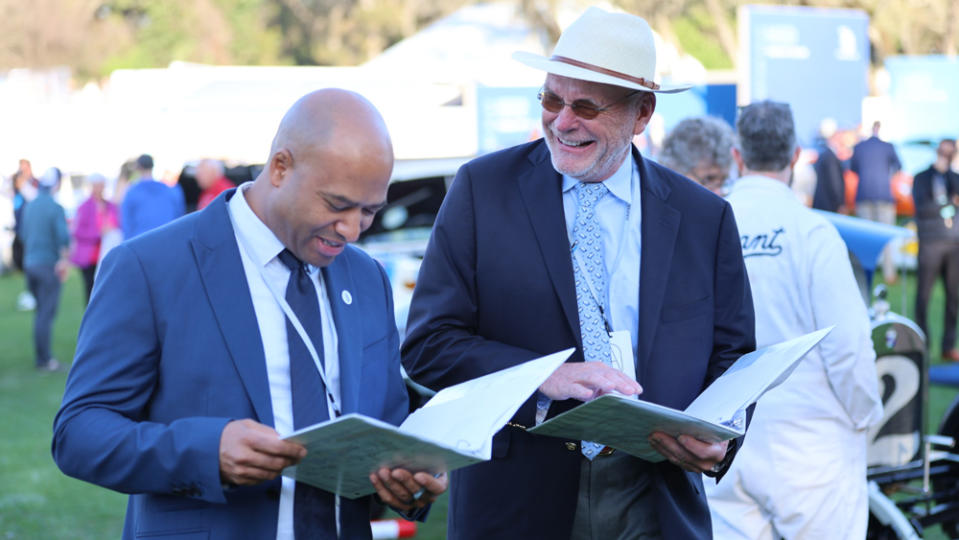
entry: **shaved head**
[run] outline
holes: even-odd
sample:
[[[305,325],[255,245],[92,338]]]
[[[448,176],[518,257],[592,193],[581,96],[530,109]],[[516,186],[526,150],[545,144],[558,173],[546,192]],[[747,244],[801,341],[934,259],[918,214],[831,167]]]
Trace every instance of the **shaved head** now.
[[[362,152],[376,151],[392,158],[392,145],[385,123],[380,114],[370,102],[355,92],[333,88],[315,91],[300,98],[284,116],[271,145],[271,156],[285,147],[295,154],[317,151]]]
[[[340,89],[322,89],[303,96],[285,113],[273,140],[267,165],[245,194],[250,207],[286,247],[301,259],[315,266],[327,266],[347,243],[356,241],[362,231],[368,228],[376,211],[385,206],[387,189],[393,166],[392,144],[383,118],[372,104],[357,93]]]

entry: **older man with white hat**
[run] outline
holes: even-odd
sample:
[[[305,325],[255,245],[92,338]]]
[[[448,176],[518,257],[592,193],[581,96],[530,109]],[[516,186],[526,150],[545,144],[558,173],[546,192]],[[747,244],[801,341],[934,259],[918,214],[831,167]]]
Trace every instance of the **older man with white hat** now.
[[[578,352],[549,378],[493,440],[493,459],[452,473],[448,538],[694,539],[712,536],[701,473],[721,477],[742,441],[710,444],[685,435],[652,434],[650,443],[665,459],[651,463],[588,441],[570,441],[530,434],[525,429],[600,395],[614,391],[682,410],[735,360],[755,348],[753,307],[732,210],[725,201],[688,179],[643,158],[631,140],[644,131],[654,111],[657,95],[688,89],[655,82],[655,49],[652,31],[642,17],[590,8],[563,33],[550,58],[517,52],[515,59],[548,73],[541,91],[543,139],[477,158],[459,170],[437,219],[414,294],[402,356],[411,377],[437,390],[565,348],[576,347]]]

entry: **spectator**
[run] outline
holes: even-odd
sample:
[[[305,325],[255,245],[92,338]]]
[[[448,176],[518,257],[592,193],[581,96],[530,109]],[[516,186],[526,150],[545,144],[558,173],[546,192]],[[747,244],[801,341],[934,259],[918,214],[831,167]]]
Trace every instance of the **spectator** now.
[[[866,470],[867,429],[882,418],[869,319],[857,287],[845,244],[828,220],[803,206],[787,185],[800,155],[791,109],[787,104],[764,101],[744,107],[736,124],[741,149],[733,153],[741,174],[728,196],[736,218],[755,304],[757,347],[764,347],[833,325],[831,333],[800,362],[788,379],[759,399],[742,450],[722,483],[705,485],[716,539],[749,539],[764,538],[864,540],[868,521]]]
[[[225,177],[223,164],[220,160],[204,159],[199,162],[196,171],[196,179],[201,191],[197,204],[197,210],[202,210],[222,192],[235,186],[230,180]]]
[[[86,302],[89,302],[98,263],[100,257],[101,243],[104,235],[116,229],[119,225],[117,206],[104,198],[105,177],[97,172],[86,177],[91,190],[91,195],[78,208],[74,218],[72,235],[73,239],[73,245],[70,257],[70,261],[80,269],[84,281]]]
[[[59,369],[59,363],[52,355],[52,326],[57,311],[61,290],[61,286],[67,275],[69,238],[64,209],[52,198],[61,180],[61,172],[55,168],[50,168],[40,177],[37,197],[24,206],[21,231],[24,248],[24,268],[30,290],[36,300],[36,307],[34,323],[35,365],[38,370],[53,371]]]
[[[896,150],[891,144],[880,139],[879,135],[881,124],[877,120],[872,127],[872,136],[854,146],[849,169],[858,175],[858,184],[855,201],[856,215],[869,220],[892,225],[896,224],[896,208],[891,189],[892,175],[902,168]],[[891,248],[887,247],[881,256],[884,280],[888,283],[893,283],[897,280]]]
[[[660,156],[660,163],[698,182],[720,196],[732,169],[732,149],[735,144],[735,135],[731,127],[723,120],[709,116],[682,119],[665,138]]]
[[[178,187],[172,187],[153,178],[154,161],[150,155],[144,154],[136,159],[136,169],[140,179],[127,190],[120,207],[121,223],[124,239],[130,239],[167,223],[183,215],[186,210],[183,195]]]
[[[76,357],[54,425],[53,456],[65,473],[130,495],[124,538],[198,536],[214,539],[369,539],[371,497],[347,499],[280,475],[285,468],[299,463],[307,449],[280,437],[344,413],[361,413],[396,425],[408,414],[408,398],[401,375],[398,342],[388,278],[380,265],[351,245],[385,204],[394,153],[383,119],[368,101],[350,92],[326,88],[302,97],[284,116],[272,144],[268,165],[254,181],[231,191],[206,208],[158,230],[124,242],[107,256],[79,332]],[[371,479],[382,501],[422,517],[425,506],[446,489],[446,478],[383,467]]]
[[[927,343],[931,340],[927,318],[928,305],[932,289],[937,279],[942,278],[945,290],[945,304],[943,333],[941,344],[942,360],[959,361],[959,352],[956,348],[957,314],[959,314],[959,226],[957,212],[959,204],[959,175],[951,170],[951,163],[956,154],[956,140],[946,139],[939,142],[936,161],[927,169],[915,176],[912,191],[916,212],[916,220],[919,248],[918,255],[916,307],[916,321],[927,337]]]
[[[814,165],[816,184],[812,207],[817,209],[846,214],[848,210],[845,204],[845,193],[844,168],[838,156],[839,135],[835,120],[826,117],[820,124],[820,133],[821,139],[817,148],[818,156]]]
[[[728,203],[680,175],[644,157],[632,143],[634,136],[644,132],[658,101],[690,87],[654,83],[656,50],[653,32],[642,17],[592,7],[565,29],[550,56],[516,52],[514,59],[546,73],[540,95],[544,138],[477,158],[459,169],[436,220],[413,296],[402,358],[412,379],[437,390],[571,346],[577,349],[518,411],[492,441],[493,459],[452,472],[448,535],[450,539],[535,538],[613,539],[628,538],[702,539],[712,537],[701,472],[719,478],[731,463],[742,438],[712,444],[688,434],[653,433],[648,442],[665,459],[652,463],[589,441],[569,441],[529,434],[525,429],[611,390],[681,410],[742,355],[755,349],[753,309],[736,227]],[[621,365],[636,365],[634,374],[611,365],[612,339],[627,356]]]

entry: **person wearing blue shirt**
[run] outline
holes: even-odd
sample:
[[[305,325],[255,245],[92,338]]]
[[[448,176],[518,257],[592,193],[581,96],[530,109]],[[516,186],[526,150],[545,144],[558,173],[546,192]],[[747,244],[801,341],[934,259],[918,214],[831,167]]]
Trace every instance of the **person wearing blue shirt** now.
[[[136,166],[141,179],[128,190],[121,204],[121,228],[125,239],[130,239],[167,223],[185,214],[185,203],[183,194],[179,187],[171,187],[153,178],[153,159],[149,154],[143,154],[136,159]]]
[[[50,168],[40,177],[37,197],[23,206],[20,233],[24,249],[23,264],[29,289],[36,300],[34,327],[34,339],[36,354],[36,366],[37,370],[54,371],[59,369],[59,362],[52,357],[51,343],[53,321],[55,317],[61,292],[61,285],[68,269],[67,252],[70,240],[63,207],[53,199],[52,193],[59,184],[61,176],[59,169]]]

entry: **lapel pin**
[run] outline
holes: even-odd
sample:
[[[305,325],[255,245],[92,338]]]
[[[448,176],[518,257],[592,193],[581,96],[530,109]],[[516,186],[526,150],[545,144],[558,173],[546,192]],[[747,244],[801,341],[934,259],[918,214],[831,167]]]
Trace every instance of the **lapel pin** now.
[[[343,290],[341,296],[341,297],[343,301],[346,305],[351,305],[352,303],[352,296],[350,292],[346,290]]]

